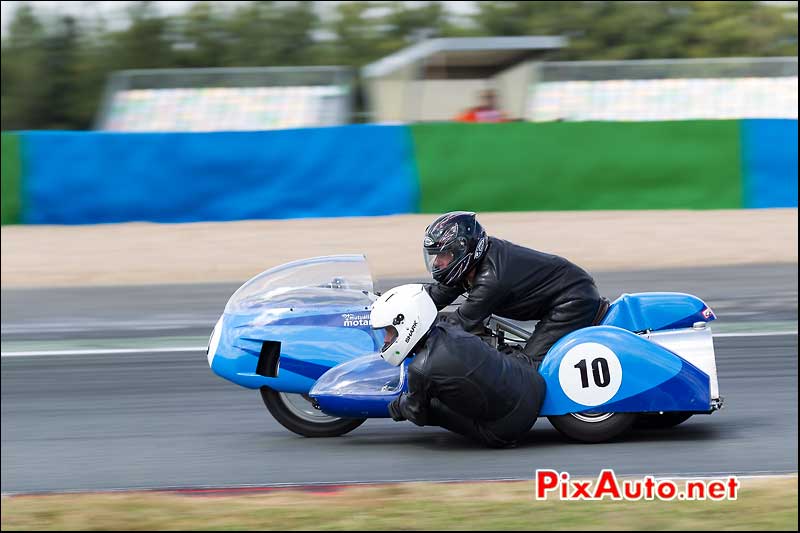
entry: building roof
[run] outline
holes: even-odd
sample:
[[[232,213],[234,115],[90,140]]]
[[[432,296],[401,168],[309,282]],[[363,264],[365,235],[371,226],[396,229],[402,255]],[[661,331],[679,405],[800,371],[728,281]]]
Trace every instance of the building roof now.
[[[514,37],[488,37],[440,38],[423,41],[392,54],[363,67],[362,73],[365,78],[381,77],[418,62],[446,64],[450,67],[487,67],[492,65],[507,64],[529,56],[533,52],[559,49],[567,46],[567,38],[560,36],[516,36]]]

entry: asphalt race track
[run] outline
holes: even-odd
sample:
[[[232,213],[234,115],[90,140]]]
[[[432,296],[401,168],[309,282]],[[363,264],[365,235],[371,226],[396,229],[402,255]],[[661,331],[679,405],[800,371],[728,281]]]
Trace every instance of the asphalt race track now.
[[[113,338],[173,335],[209,335],[227,300],[241,283],[224,284],[35,289],[3,289],[1,301],[2,341],[29,339]],[[613,300],[623,292],[665,291],[686,292],[699,296],[715,310],[720,322],[754,322],[797,321],[797,264],[777,264],[722,267],[702,267],[681,269],[599,273],[592,271],[601,293]],[[414,279],[376,281],[376,289],[380,291]]]
[[[372,419],[348,435],[333,439],[307,439],[294,435],[274,421],[263,406],[258,393],[222,380],[209,370],[204,351],[189,352],[2,357],[2,493],[11,492],[254,485],[362,481],[479,479],[531,479],[536,468],[550,468],[593,477],[604,467],[625,474],[688,474],[797,472],[797,333],[786,332],[772,335],[723,336],[715,339],[720,385],[726,408],[710,416],[698,415],[671,431],[638,431],[617,442],[595,445],[569,443],[542,418],[518,449],[490,451],[443,430]],[[129,338],[207,334],[236,285],[2,290],[3,353],[12,342],[34,340],[54,341],[78,338]],[[756,266],[596,274],[602,293],[614,297],[623,291],[672,290],[696,293],[716,310],[720,324],[753,326],[753,331],[772,331],[770,324],[797,322],[797,265],[760,265]],[[378,284],[383,290],[397,281]]]

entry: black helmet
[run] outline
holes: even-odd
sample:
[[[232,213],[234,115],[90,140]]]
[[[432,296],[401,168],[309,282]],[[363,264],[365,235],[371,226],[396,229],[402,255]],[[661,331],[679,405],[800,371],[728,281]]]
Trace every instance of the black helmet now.
[[[436,281],[445,285],[452,286],[457,285],[462,282],[465,275],[483,256],[488,245],[488,239],[485,231],[476,219],[475,213],[459,211],[442,215],[426,228],[423,249],[426,267]]]

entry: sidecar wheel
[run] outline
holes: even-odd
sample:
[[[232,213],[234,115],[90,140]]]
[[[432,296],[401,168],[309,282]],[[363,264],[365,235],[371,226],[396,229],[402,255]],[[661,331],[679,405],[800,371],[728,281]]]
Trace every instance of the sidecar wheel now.
[[[667,429],[678,425],[689,419],[693,413],[687,412],[665,412],[661,414],[655,413],[647,413],[639,415],[633,427],[636,429]]]
[[[547,417],[550,422],[562,435],[577,441],[589,443],[600,443],[617,437],[628,431],[637,419],[637,415],[633,413],[606,413],[584,412],[582,413],[572,413],[564,415]]]
[[[325,414],[314,408],[308,397],[304,395],[279,392],[263,386],[260,390],[263,402],[274,418],[283,426],[293,432],[306,437],[334,437],[344,435],[364,423],[366,419],[337,418]]]

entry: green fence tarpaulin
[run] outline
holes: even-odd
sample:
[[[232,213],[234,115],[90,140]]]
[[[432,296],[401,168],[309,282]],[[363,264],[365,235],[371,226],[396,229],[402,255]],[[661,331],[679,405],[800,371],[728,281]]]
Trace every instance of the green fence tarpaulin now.
[[[2,133],[1,137],[0,188],[0,221],[3,225],[19,223],[21,214],[21,163],[19,134],[13,133]]]
[[[412,125],[421,190],[420,212],[436,213],[459,209],[485,211],[624,209],[710,209],[742,207],[742,198],[739,121],[613,122],[468,124],[442,123]]]

